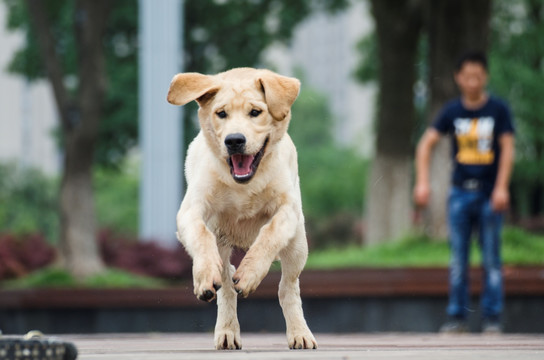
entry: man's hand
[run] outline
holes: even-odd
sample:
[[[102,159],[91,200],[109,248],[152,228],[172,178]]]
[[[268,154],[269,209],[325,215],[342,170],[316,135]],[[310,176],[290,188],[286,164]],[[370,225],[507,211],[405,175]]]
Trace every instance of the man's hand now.
[[[497,212],[501,212],[507,210],[509,206],[510,200],[510,196],[509,192],[507,188],[500,187],[496,187],[493,191],[491,197],[491,205],[493,210]]]
[[[514,137],[512,133],[507,133],[500,136],[499,141],[499,145],[501,150],[500,154],[497,177],[493,191],[491,195],[491,201],[492,209],[497,212],[501,212],[508,209],[510,201],[510,196],[508,188],[514,159]]]
[[[420,183],[422,184],[417,184],[414,188],[413,195],[413,199],[416,206],[421,207],[425,207],[428,205],[430,198],[430,185],[426,183]]]

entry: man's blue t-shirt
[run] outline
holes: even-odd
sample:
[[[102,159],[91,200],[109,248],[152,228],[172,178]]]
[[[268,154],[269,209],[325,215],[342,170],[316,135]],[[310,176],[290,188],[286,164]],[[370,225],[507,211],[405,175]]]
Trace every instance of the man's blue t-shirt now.
[[[452,138],[452,154],[454,162],[454,169],[452,181],[455,186],[463,186],[473,184],[479,189],[491,194],[496,179],[500,154],[500,148],[498,142],[500,135],[515,132],[510,111],[506,103],[497,97],[490,96],[486,104],[476,110],[469,110],[464,107],[460,98],[451,101],[444,106],[432,126],[442,134],[450,134]]]

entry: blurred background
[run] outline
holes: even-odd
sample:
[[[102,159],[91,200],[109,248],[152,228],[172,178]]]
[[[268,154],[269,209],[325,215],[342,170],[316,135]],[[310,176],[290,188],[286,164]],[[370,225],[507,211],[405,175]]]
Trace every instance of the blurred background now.
[[[490,92],[506,99],[512,108],[516,126],[516,161],[511,188],[512,202],[504,238],[504,260],[506,264],[544,265],[544,81],[544,1],[540,0],[381,0],[371,1],[359,0],[163,0],[93,0],[0,0],[0,280],[22,279],[38,272],[49,285],[82,280],[110,271],[101,281],[134,284],[133,273],[169,281],[190,277],[190,261],[175,239],[175,214],[184,193],[183,164],[185,149],[198,131],[195,103],[178,109],[165,101],[170,80],[176,72],[193,71],[212,74],[238,66],[263,67],[301,79],[303,89],[294,105],[289,132],[298,149],[302,196],[311,253],[307,267],[319,269],[385,266],[447,266],[448,257],[445,222],[445,203],[449,181],[449,141],[441,143],[432,167],[434,199],[428,211],[417,211],[411,201],[415,144],[444,101],[458,94],[452,79],[453,64],[461,52],[474,49],[486,50],[490,61]]]

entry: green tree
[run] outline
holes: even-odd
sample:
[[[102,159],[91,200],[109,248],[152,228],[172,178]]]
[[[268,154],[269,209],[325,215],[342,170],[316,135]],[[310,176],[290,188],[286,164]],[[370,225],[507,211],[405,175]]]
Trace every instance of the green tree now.
[[[312,1],[264,0],[256,2],[252,0],[206,1],[186,0],[185,8],[184,70],[206,73],[214,73],[235,67],[248,66],[259,66],[261,52],[275,42],[288,42],[297,24],[316,11],[335,12],[345,7],[348,0],[322,0]],[[136,145],[138,137],[138,83],[138,0],[115,0],[111,6],[104,38],[104,53],[108,78],[104,108],[104,121],[100,122],[99,137],[95,153],[95,163],[109,167],[118,167],[128,150]],[[9,9],[8,28],[12,30],[22,30],[26,36],[26,43],[14,56],[8,69],[12,72],[23,75],[32,81],[47,76],[46,69],[40,56],[37,39],[31,31],[28,13],[24,2],[17,0],[4,0]],[[60,45],[57,50],[60,55],[66,82],[77,83],[77,69],[74,34],[70,31],[73,25],[74,2],[67,0],[45,0],[56,40]],[[196,133],[193,128],[188,135],[191,139]]]
[[[370,242],[385,241],[398,237],[411,228],[411,162],[413,158],[414,140],[420,131],[415,114],[414,99],[430,121],[446,100],[457,95],[457,90],[453,81],[454,62],[462,52],[475,49],[486,50],[488,35],[488,24],[491,0],[474,1],[470,0],[412,1],[376,0],[371,2],[376,25],[375,39],[367,38],[360,42],[359,48],[363,53],[363,59],[355,74],[362,81],[378,80],[380,88],[379,110],[376,123],[377,135],[376,154],[372,168],[367,209],[368,234],[366,239]],[[449,142],[444,140],[435,152],[431,172],[433,194],[429,210],[425,219],[425,230],[434,236],[445,237],[445,202],[450,176],[448,165],[450,157]],[[427,97],[423,106],[413,90],[415,83],[426,84]]]
[[[390,0],[373,0],[372,5],[372,12],[376,21],[376,31],[379,68],[378,81],[380,89],[376,127],[376,153],[372,166],[368,191],[369,197],[367,205],[367,233],[365,239],[370,244],[397,237],[410,230],[411,222],[410,195],[411,155],[412,151],[411,136],[415,128],[416,114],[413,98],[413,89],[417,74],[415,64],[420,33],[423,23],[423,2],[419,0],[404,1]]]
[[[64,168],[60,190],[61,248],[66,266],[76,275],[83,277],[100,270],[102,266],[95,244],[95,223],[92,172],[95,163],[111,166],[119,164],[127,151],[137,143],[137,14],[138,4],[136,0],[24,0],[4,0],[9,12],[8,28],[24,32],[26,41],[21,49],[15,54],[10,66],[11,71],[23,75],[29,79],[47,78],[51,83],[59,115],[59,141],[64,151]],[[186,71],[216,72],[234,66],[257,66],[261,52],[274,41],[287,41],[297,23],[314,11],[325,9],[333,11],[345,5],[347,0],[292,1],[284,0],[235,0],[222,2],[193,0],[186,2]]]
[[[185,7],[184,70],[188,72],[215,73],[236,67],[262,67],[261,53],[269,46],[275,43],[288,43],[297,25],[313,13],[323,11],[333,13],[342,9],[348,4],[349,0],[247,0],[209,1],[187,0]],[[196,102],[182,108],[192,121],[186,121],[184,133],[188,144],[197,133]]]
[[[111,4],[105,0],[79,0],[74,2],[30,0],[24,2],[7,0],[10,16],[8,23],[11,28],[22,28],[26,33],[28,50],[23,49],[18,54],[21,65],[31,79],[45,75],[51,84],[59,117],[59,130],[64,149],[64,163],[60,191],[60,219],[61,225],[60,238],[61,262],[76,276],[82,278],[103,270],[103,264],[99,256],[95,239],[95,218],[92,185],[92,168],[107,85],[105,58],[103,48],[103,42]],[[28,51],[32,52],[33,58],[24,58]],[[12,69],[17,70],[17,63],[13,63]]]
[[[300,0],[296,1],[282,0],[259,0],[201,1],[185,1],[186,26],[187,30],[185,48],[185,67],[187,71],[209,72],[214,73],[235,67],[252,66],[259,65],[261,52],[274,42],[288,42],[297,24],[316,11],[328,11],[333,12],[344,8],[348,2],[347,0]]]
[[[539,216],[544,210],[544,117],[544,104],[541,98],[544,88],[542,80],[544,73],[544,2],[540,0],[519,0],[513,1],[495,0],[493,19],[491,23],[491,38],[492,42],[490,55],[491,89],[508,100],[512,108],[516,126],[516,160],[513,180],[515,208],[518,216]]]
[[[100,121],[98,132],[98,140],[94,154],[94,162],[107,167],[118,167],[127,150],[135,146],[137,141],[138,113],[137,95],[138,73],[138,25],[137,2],[133,0],[116,0],[110,9],[105,30],[103,45],[106,72],[109,74],[105,90],[103,111],[104,121]],[[44,3],[50,23],[52,33],[57,44],[56,51],[63,74],[63,81],[68,84],[68,93],[77,93],[78,73],[74,26],[74,14],[76,2],[64,0],[46,0]],[[8,8],[8,29],[15,31],[24,31],[26,42],[14,55],[8,67],[8,71],[25,76],[30,81],[48,77],[47,70],[41,56],[37,36],[33,33],[26,2],[17,0],[4,0]],[[59,133],[59,144],[64,142],[61,132]]]

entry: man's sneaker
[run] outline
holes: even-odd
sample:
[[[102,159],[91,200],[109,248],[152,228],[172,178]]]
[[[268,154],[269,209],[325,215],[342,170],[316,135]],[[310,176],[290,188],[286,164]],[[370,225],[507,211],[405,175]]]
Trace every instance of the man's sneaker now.
[[[492,319],[484,319],[482,325],[482,333],[491,335],[494,334],[501,334],[503,331],[502,326],[500,320],[494,318]]]
[[[457,334],[468,333],[469,331],[468,322],[464,319],[456,318],[452,318],[449,320],[444,324],[442,326],[439,331],[440,333],[449,334]]]

